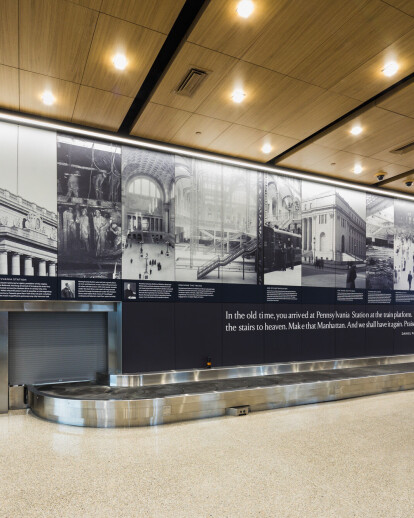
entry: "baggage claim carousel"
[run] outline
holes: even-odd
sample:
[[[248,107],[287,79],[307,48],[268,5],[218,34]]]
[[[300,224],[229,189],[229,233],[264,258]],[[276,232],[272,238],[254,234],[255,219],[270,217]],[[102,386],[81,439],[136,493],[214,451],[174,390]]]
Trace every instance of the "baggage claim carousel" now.
[[[93,427],[126,427],[156,425],[180,421],[228,415],[244,415],[250,412],[307,404],[324,402],[414,388],[414,355],[401,355],[390,357],[372,357],[311,362],[284,363],[209,369],[138,374],[98,375],[95,382],[60,383],[28,387],[28,403],[33,413],[42,418],[62,424]]]

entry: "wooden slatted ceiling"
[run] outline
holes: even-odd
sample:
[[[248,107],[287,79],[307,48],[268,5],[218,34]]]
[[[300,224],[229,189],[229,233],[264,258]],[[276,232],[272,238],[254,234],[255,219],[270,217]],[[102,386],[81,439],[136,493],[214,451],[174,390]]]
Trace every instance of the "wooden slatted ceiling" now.
[[[260,145],[259,131],[280,137],[274,144],[274,155],[290,147],[289,143],[304,139],[356,107],[363,101],[385,89],[414,70],[414,20],[402,10],[379,0],[320,0],[316,1],[304,0],[255,0],[255,9],[251,17],[246,20],[236,15],[237,0],[212,0],[164,77],[133,129],[132,134],[148,137],[153,113],[162,111],[162,107],[174,109],[170,133],[164,127],[162,140],[242,156],[249,150],[250,158],[266,161],[270,158],[254,147]],[[199,67],[210,73],[193,98],[176,95],[175,89],[190,67]],[[389,57],[399,58],[400,72],[392,78],[387,78],[380,72]],[[230,100],[231,92],[241,86],[246,93],[245,102],[236,105]],[[249,145],[231,142],[230,134],[237,138],[250,134],[252,140]],[[366,64],[369,69],[369,79],[364,69]],[[209,130],[204,139],[202,132]],[[225,122],[230,125],[223,130]],[[156,138],[155,129],[151,138]]]
[[[0,90],[0,106],[111,130],[117,130],[147,74],[185,0],[144,0],[140,1],[72,0],[0,0],[0,76],[2,80]],[[130,63],[124,72],[114,70],[112,59],[115,52],[125,52]],[[46,87],[51,90],[57,101],[53,106],[45,106],[41,101],[41,94]]]

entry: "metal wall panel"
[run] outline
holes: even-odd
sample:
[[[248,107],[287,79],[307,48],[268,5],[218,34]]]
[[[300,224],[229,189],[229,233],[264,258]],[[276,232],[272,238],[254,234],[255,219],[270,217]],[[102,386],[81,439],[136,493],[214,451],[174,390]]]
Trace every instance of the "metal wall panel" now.
[[[94,379],[97,372],[107,372],[107,315],[103,313],[62,313],[9,313],[9,385],[46,383],[54,381],[71,381],[83,379]]]

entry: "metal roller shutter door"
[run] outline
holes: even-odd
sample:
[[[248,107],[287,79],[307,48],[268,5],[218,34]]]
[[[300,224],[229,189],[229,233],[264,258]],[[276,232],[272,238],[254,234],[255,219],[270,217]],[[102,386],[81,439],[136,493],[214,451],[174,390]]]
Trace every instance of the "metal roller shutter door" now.
[[[9,313],[9,385],[49,383],[47,382],[94,379],[97,372],[107,372],[107,313],[17,313]]]

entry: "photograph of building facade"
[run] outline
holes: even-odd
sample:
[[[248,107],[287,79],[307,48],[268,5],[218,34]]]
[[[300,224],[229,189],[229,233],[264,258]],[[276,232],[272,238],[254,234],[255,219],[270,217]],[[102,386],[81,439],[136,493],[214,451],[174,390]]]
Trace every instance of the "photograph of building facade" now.
[[[394,199],[368,194],[366,194],[366,289],[372,289],[393,290],[394,263]]]
[[[401,290],[412,290],[412,279],[414,268],[414,204],[406,201],[396,199],[394,202],[394,218],[395,228],[394,251],[394,269],[393,273],[394,279],[394,289]]]
[[[258,173],[219,164],[176,156],[175,172],[176,186],[176,281],[187,281],[241,283],[257,284],[257,189]]]
[[[56,183],[56,142],[54,133],[30,128],[20,128],[14,125],[0,123],[1,152],[0,171],[0,275],[54,277],[57,273],[57,233],[56,190],[50,187]]]
[[[302,285],[307,286],[364,288],[365,284],[365,248],[366,244],[365,211],[365,194],[343,189],[337,189],[320,184],[303,181],[302,186],[302,226],[303,230],[302,249]]]
[[[174,184],[175,176],[173,155],[135,148],[123,147],[122,156],[122,180],[123,222],[123,275],[124,279],[141,280],[168,280],[172,282],[175,278],[174,263],[175,259],[174,218]]]
[[[57,140],[57,182],[58,204],[58,251],[60,275],[87,278],[121,278],[121,272],[121,148],[118,146],[58,135]]]
[[[264,257],[263,261],[264,267],[264,284],[269,285],[301,285],[302,224],[301,209],[301,181],[296,179],[278,175],[264,174],[264,222],[263,243]]]

